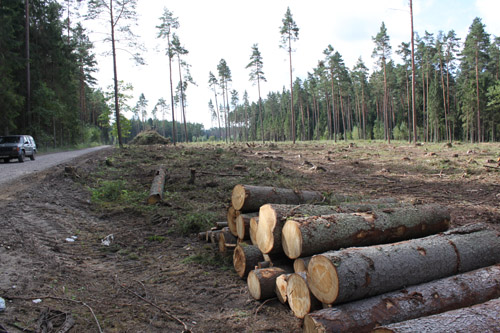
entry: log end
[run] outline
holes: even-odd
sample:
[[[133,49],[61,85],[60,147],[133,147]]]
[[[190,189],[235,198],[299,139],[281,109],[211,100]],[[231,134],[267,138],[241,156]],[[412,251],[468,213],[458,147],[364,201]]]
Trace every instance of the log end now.
[[[276,278],[276,294],[279,300],[284,305],[287,301],[287,281],[290,274],[282,274]]]
[[[307,258],[299,258],[295,259],[293,264],[294,272],[297,273],[303,272],[307,272],[307,266],[310,260],[310,257],[305,257]]]
[[[308,314],[306,314],[304,318],[303,327],[303,333],[323,333],[327,332],[326,328],[319,322],[315,320],[315,317]]]
[[[247,272],[246,271],[246,258],[243,247],[239,245],[235,248],[233,255],[233,265],[237,274],[242,278],[244,278]]]
[[[150,195],[147,200],[148,205],[153,205],[161,201],[162,200],[160,195],[158,194],[152,194],[154,195]]]
[[[276,213],[273,208],[271,204],[267,204],[260,207],[259,214],[259,221],[258,225],[256,238],[258,246],[262,253],[270,253],[273,248],[274,244],[274,238],[273,233],[276,223],[277,218]]]
[[[257,239],[258,221],[259,217],[252,217],[250,221],[250,237],[252,244],[257,245]]]
[[[236,222],[236,218],[240,215],[240,211],[237,210],[232,206],[228,208],[227,215],[227,220],[229,229],[231,233],[235,236],[237,236]]]
[[[310,290],[319,301],[326,304],[332,304],[337,299],[339,291],[339,281],[336,268],[330,260],[324,256],[320,255],[314,255],[311,259],[308,265],[308,271],[307,276]]]
[[[254,299],[259,300],[261,299],[261,288],[259,279],[256,274],[255,271],[250,271],[248,275],[247,282],[248,289],[250,294]]]
[[[301,256],[302,250],[302,235],[299,227],[299,223],[292,220],[288,220],[285,224],[282,231],[282,246],[285,253],[290,259],[295,259]]]
[[[302,319],[307,314],[311,311],[313,301],[306,281],[298,274],[294,273],[289,276],[287,284],[287,297],[289,305],[292,311],[296,317]]]
[[[246,192],[244,186],[240,184],[237,184],[233,189],[231,198],[232,206],[237,210],[241,210],[244,204],[246,197]]]

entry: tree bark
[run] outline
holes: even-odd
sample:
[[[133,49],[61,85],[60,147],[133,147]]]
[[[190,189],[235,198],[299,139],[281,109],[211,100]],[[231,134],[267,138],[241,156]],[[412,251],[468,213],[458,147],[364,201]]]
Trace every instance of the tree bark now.
[[[163,165],[159,167],[159,168],[156,172],[155,176],[152,183],[149,196],[146,202],[150,205],[155,204],[163,200],[164,187],[165,181],[167,177],[167,172],[166,167]]]
[[[236,226],[237,234],[238,238],[242,240],[246,240],[250,239],[250,219],[259,215],[256,211],[255,213],[241,214],[237,217],[235,222]]]
[[[488,230],[482,225],[470,225],[440,234],[404,242],[327,252],[313,257],[309,263],[308,270],[309,283],[311,290],[320,301],[327,304],[333,304],[355,300],[399,289],[405,286],[422,283],[487,266],[500,262],[500,238],[497,232]]]
[[[256,237],[258,247],[264,253],[283,253],[282,242],[282,229],[287,219],[294,217],[313,216],[329,215],[334,213],[365,212],[383,208],[394,207],[401,204],[387,203],[360,203],[356,204],[345,204],[337,206],[328,206],[304,204],[300,205],[266,204],[261,207],[259,213],[259,225]]]
[[[263,186],[243,185],[239,184],[234,187],[232,194],[232,204],[235,209],[245,213],[258,211],[262,205],[270,203],[287,204],[300,204],[314,202],[320,202],[324,200],[323,195],[317,191],[298,191],[291,189],[287,189]]]
[[[307,314],[312,311],[322,308],[322,304],[318,300],[311,292],[308,286],[307,279],[307,275],[304,271],[299,273],[294,273],[289,276],[287,283],[287,299],[289,304],[292,311],[296,317],[302,319]]]
[[[238,245],[235,249],[233,256],[233,265],[237,274],[242,278],[246,277],[250,271],[254,269],[259,262],[264,261],[264,258],[261,252],[256,246],[250,245]]]
[[[276,279],[279,275],[287,273],[291,273],[291,268],[269,267],[271,268],[266,268],[253,270],[249,272],[247,283],[250,295],[257,300],[263,300],[271,298],[276,296],[275,291]]]
[[[321,216],[312,216],[289,219],[285,224],[282,231],[282,246],[285,253],[289,258],[294,259],[304,256],[308,256],[326,251],[355,246],[362,246],[387,243],[413,238],[418,238],[444,231],[448,229],[450,221],[450,214],[448,208],[437,205],[422,205],[381,210],[375,210],[369,213],[344,213]]]
[[[469,307],[446,312],[426,317],[419,318],[403,322],[393,324],[375,329],[373,332],[382,333],[392,332],[396,333],[411,332],[499,332],[500,310],[500,298],[498,298],[484,303]]]
[[[395,292],[388,293],[322,310],[306,315],[304,322],[304,332],[369,332],[377,326],[389,324],[427,316],[481,303],[500,296],[500,264],[414,286]]]

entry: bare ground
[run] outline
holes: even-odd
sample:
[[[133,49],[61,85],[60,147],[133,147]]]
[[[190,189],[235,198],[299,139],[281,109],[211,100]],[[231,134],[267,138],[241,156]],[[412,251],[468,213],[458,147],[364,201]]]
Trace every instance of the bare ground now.
[[[224,218],[232,189],[238,183],[321,190],[326,193],[351,195],[361,199],[386,197],[425,202],[434,202],[449,206],[452,214],[452,226],[481,221],[500,231],[500,171],[497,163],[500,153],[500,144],[464,145],[427,145],[416,147],[404,144],[360,143],[317,143],[302,144],[231,145],[131,146],[124,149],[107,149],[38,174],[14,186],[4,186],[0,194],[0,296],[6,300],[6,310],[0,313],[0,332],[35,332],[45,326],[53,325],[46,332],[55,332],[74,320],[73,332],[181,332],[185,327],[195,332],[301,332],[301,321],[293,317],[290,310],[273,299],[265,304],[250,299],[244,280],[239,279],[231,267],[231,258],[219,255],[211,246],[197,241],[195,233]],[[161,164],[165,164],[169,171],[164,203],[149,208],[144,204],[155,170]],[[195,184],[188,184],[191,169],[196,169]],[[103,245],[101,241],[109,235],[114,235],[110,246]],[[235,165],[245,165],[246,169],[234,169]]]

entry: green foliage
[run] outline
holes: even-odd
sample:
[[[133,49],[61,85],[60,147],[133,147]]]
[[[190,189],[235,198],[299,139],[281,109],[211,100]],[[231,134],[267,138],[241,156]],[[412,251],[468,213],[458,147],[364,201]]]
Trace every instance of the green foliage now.
[[[395,140],[408,140],[408,136],[409,136],[408,130],[407,123],[403,121],[402,123],[401,123],[393,129],[393,136]]]
[[[375,120],[373,128],[373,138],[376,140],[384,140],[384,127],[383,122],[377,119],[378,120]]]
[[[216,216],[213,212],[195,212],[188,214],[179,216],[177,221],[176,228],[179,233],[183,235],[187,235],[209,229],[213,224],[215,220]]]

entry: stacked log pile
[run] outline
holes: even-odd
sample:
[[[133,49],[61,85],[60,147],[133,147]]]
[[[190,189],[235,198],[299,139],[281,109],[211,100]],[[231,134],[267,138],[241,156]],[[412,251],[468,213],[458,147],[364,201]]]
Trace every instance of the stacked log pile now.
[[[381,332],[406,332],[411,325],[443,325],[454,316],[468,317],[476,311],[487,325],[498,323],[500,318],[499,300],[500,294],[500,234],[479,224],[449,230],[450,214],[446,207],[433,204],[412,204],[383,199],[356,203],[346,202],[332,206],[325,205],[323,195],[318,192],[243,185],[237,185],[233,190],[226,228],[207,232],[203,239],[221,240],[227,233],[234,236],[230,243],[223,240],[225,248],[234,248],[233,263],[238,276],[246,279],[250,295],[257,301],[277,297],[281,303],[288,304],[295,317],[304,318],[304,332],[342,332],[346,331],[367,332],[377,329]],[[469,323],[472,330],[479,324]]]

